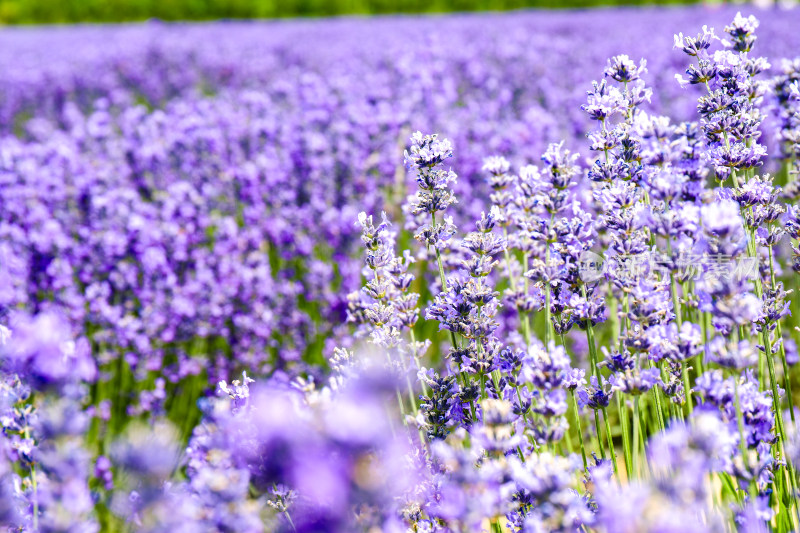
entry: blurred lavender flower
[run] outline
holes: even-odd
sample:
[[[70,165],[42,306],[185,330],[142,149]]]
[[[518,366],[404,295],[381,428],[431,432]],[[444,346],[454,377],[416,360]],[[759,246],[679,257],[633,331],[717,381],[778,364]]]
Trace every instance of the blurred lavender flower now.
[[[3,349],[6,370],[26,376],[35,388],[45,388],[52,387],[64,391],[68,386],[81,382],[92,382],[96,377],[96,365],[90,354],[88,343],[85,339],[74,340],[67,322],[61,315],[54,313],[46,313],[31,317],[18,315],[12,323],[13,336]]]

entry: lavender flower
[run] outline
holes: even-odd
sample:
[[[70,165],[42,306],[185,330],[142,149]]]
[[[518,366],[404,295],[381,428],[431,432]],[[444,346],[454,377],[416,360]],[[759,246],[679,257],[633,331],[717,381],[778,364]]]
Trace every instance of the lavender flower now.
[[[602,14],[560,13],[499,17],[315,22],[313,32],[304,24],[248,25],[38,29],[0,33],[0,277],[0,522],[17,531],[265,531],[663,531],[798,528],[794,331],[792,269],[800,271],[798,192],[800,64],[791,58],[774,70],[757,49],[777,60],[800,44],[790,13],[687,9],[612,13],[615,26],[626,26],[635,56],[617,54],[622,41],[593,30]],[[690,63],[676,85],[662,83],[676,57],[663,30],[699,16],[707,23],[697,36],[675,35],[674,45]],[[542,52],[571,58],[567,67],[543,60]],[[574,97],[581,86],[589,90],[581,107]],[[604,76],[587,87],[587,71]],[[411,137],[403,162],[398,147]]]

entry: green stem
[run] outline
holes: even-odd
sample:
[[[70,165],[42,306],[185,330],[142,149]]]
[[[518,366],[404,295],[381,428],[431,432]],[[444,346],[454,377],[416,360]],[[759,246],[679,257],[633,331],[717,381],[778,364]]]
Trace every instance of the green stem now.
[[[593,325],[591,324],[591,320],[587,320],[586,331],[590,358],[591,372],[597,379],[599,385],[602,385],[602,377],[599,372],[597,365],[597,356]],[[585,285],[581,285],[581,289],[583,298],[587,299],[587,294]]]
[[[682,314],[674,272],[670,268],[670,280],[672,300],[678,334],[680,334],[682,326]],[[681,374],[683,381],[685,392],[685,396],[688,407],[689,415],[693,410],[693,404],[689,379],[686,367],[685,361],[681,361]],[[667,239],[667,248],[670,258],[670,262],[672,259],[672,248],[669,236]]]
[[[582,428],[580,415],[577,401],[574,390],[570,390],[569,393],[573,405],[575,417],[581,452],[584,468],[585,471],[588,471],[588,463],[584,445]]]
[[[551,311],[551,305],[550,307],[552,288],[550,282],[547,280],[546,287],[545,316],[545,347],[549,347],[550,340],[554,338],[555,334],[552,322]],[[554,217],[553,213],[550,213],[550,215],[545,243],[546,248],[545,253],[545,258],[546,268],[549,268],[551,259],[549,234],[550,235]],[[525,257],[525,266],[527,269],[527,254]],[[527,292],[527,277],[526,279],[526,294]]]
[[[638,453],[639,455],[640,420],[639,395],[634,396],[633,435],[633,457],[632,461],[634,469],[634,474],[638,477],[639,466]]]
[[[776,323],[776,336],[781,341],[779,344],[779,352],[781,356],[782,367],[784,374],[784,387],[786,391],[788,405],[791,419],[793,424],[796,424],[793,401],[793,396],[791,384],[791,377],[786,357],[785,348],[783,341],[782,326],[780,319]],[[776,284],[773,254],[773,247],[768,246],[770,274],[771,288],[774,292],[776,288]]]
[[[607,411],[607,407],[602,409],[606,429],[606,433],[610,454],[610,458],[612,462],[615,475],[619,480],[619,474],[618,472],[616,455],[612,436],[610,423]]]
[[[294,524],[288,511],[289,510],[283,510],[284,514],[292,530],[292,531],[296,532],[297,530]]]
[[[742,411],[741,411],[738,388],[738,377],[733,375],[734,385],[734,402],[736,414],[738,431],[739,431],[739,445],[742,458],[743,466],[746,470],[749,460],[749,456],[747,449],[743,419]],[[749,489],[751,496],[755,496],[756,490],[754,486],[754,482],[752,480],[749,484]]]
[[[790,484],[792,489],[791,507],[794,507],[797,513],[800,514],[800,508],[798,508],[796,483],[795,475],[796,476],[794,465],[787,458],[785,448],[785,426],[783,421],[782,410],[780,407],[780,397],[778,392],[777,381],[775,376],[774,363],[770,343],[769,334],[766,327],[762,330],[762,338],[764,343],[765,355],[769,372],[773,399],[773,407],[777,424],[778,434],[778,449],[781,455],[786,461],[785,468],[790,480]],[[793,513],[791,513],[793,521],[795,517]]]
[[[526,346],[530,346],[531,342],[530,320],[527,312],[518,308],[517,309],[518,319],[523,327],[522,333],[526,343]],[[512,291],[516,292],[517,288],[517,281],[512,271],[511,264],[511,257],[507,245],[504,251],[504,253],[507,274]],[[508,229],[504,225],[503,232],[505,242],[508,243]],[[527,253],[525,257],[526,264],[524,266],[523,277],[525,272],[527,269]],[[525,297],[527,295],[527,281],[526,283]]]
[[[617,406],[622,428],[622,432],[623,450],[626,469],[626,474],[629,481],[632,477],[633,473],[630,444],[628,438],[627,417],[627,413],[624,409],[624,403],[621,399],[621,395],[617,393]]]
[[[618,304],[617,299],[614,297],[610,282],[608,285],[608,294],[606,298],[609,310],[609,321],[611,322],[612,338],[612,345],[617,345],[620,337],[620,328],[618,312]]]
[[[523,325],[523,333],[527,344],[529,347],[531,340],[531,329],[529,313],[525,310],[521,318]],[[523,253],[523,260],[524,295],[527,297],[529,289],[529,280],[524,274],[528,271],[529,255],[528,251]]]
[[[594,410],[595,426],[597,435],[598,447],[601,455],[601,459],[605,460],[606,457],[602,441],[602,433],[598,410]]]
[[[654,394],[658,425],[661,432],[665,432],[665,419],[662,408],[661,397],[661,393],[660,388],[657,386],[652,388]],[[651,360],[650,363],[651,368],[654,368],[655,366]]]

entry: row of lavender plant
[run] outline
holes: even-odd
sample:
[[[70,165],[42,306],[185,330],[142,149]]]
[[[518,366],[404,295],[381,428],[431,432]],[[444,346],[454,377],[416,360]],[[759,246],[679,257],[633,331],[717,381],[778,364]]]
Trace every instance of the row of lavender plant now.
[[[552,12],[542,11],[435,17],[396,17],[268,22],[227,22],[200,24],[146,24],[103,26],[4,28],[0,33],[0,131],[37,136],[43,129],[26,127],[26,118],[37,117],[56,125],[70,125],[74,106],[85,112],[92,110],[97,99],[104,98],[118,111],[141,103],[157,109],[176,98],[227,93],[250,89],[281,95],[291,103],[301,86],[305,105],[319,105],[329,111],[341,92],[348,92],[350,104],[380,103],[380,111],[369,116],[392,114],[400,106],[421,126],[445,128],[458,142],[469,137],[453,125],[464,127],[464,115],[482,113],[499,127],[475,132],[490,150],[506,150],[523,139],[537,144],[538,127],[557,137],[582,133],[584,122],[573,101],[580,98],[591,67],[615,54],[635,51],[651,61],[651,74],[662,86],[678,62],[664,50],[673,32],[700,18],[712,24],[724,24],[736,11],[698,6],[680,9],[598,10],[587,12]],[[797,43],[792,12],[773,10],[760,15],[772,30],[760,43],[765,54],[782,57]],[[678,89],[665,83],[653,102],[684,117],[692,110],[686,98],[674,103]],[[424,100],[424,114],[409,107],[408,101]],[[461,154],[458,163],[463,169],[466,162],[481,155]],[[444,108],[461,116],[439,117]],[[464,111],[452,110],[454,103],[465,106]],[[531,125],[536,117],[544,124]],[[625,28],[612,33],[609,28]]]
[[[417,372],[421,402],[417,403],[411,381],[406,405],[398,387],[398,402],[412,441],[431,458],[430,469],[443,475],[432,498],[416,505],[411,528],[476,530],[553,531],[593,528],[608,531],[713,531],[726,529],[796,531],[800,526],[796,470],[798,439],[790,364],[797,361],[796,344],[781,327],[790,313],[789,293],[781,280],[781,262],[797,270],[798,244],[782,247],[783,237],[798,238],[797,180],[782,190],[762,168],[767,154],[759,129],[772,92],[782,119],[781,154],[791,175],[797,175],[796,122],[800,92],[796,60],[784,62],[784,75],[762,81],[767,59],[751,56],[758,20],[737,14],[722,40],[706,26],[698,37],[675,36],[675,46],[693,59],[679,85],[704,88],[698,99],[699,121],[678,123],[642,110],[653,94],[641,78],[647,67],[620,55],[609,60],[603,81],[595,82],[582,109],[599,125],[587,138],[598,159],[584,173],[562,143],[549,146],[539,167],[524,166],[515,176],[505,158],[487,158],[485,166],[493,191],[489,208],[461,240],[446,210],[457,201],[451,187],[457,176],[442,165],[453,153],[449,141],[415,133],[405,164],[416,172],[419,191],[408,201],[406,213],[424,250],[418,258],[438,268],[438,279],[424,281],[436,296],[425,310],[425,319],[438,321],[451,340],[443,368],[425,369],[426,346],[415,341],[417,295],[410,292],[409,256],[395,257],[395,235],[385,217],[378,226],[364,213],[360,218],[366,250],[367,282],[350,317],[361,324],[400,375]],[[500,308],[516,310],[518,334],[500,329]],[[543,317],[541,340],[532,336],[531,321]]]
[[[786,62],[783,74],[769,80],[766,59],[751,57],[757,20],[736,15],[721,49],[713,29],[675,42],[694,61],[679,82],[697,90],[699,120],[676,123],[647,111],[654,93],[642,80],[646,65],[615,55],[581,109],[598,125],[588,138],[593,163],[586,165],[562,143],[547,146],[539,165],[512,166],[503,156],[484,160],[485,186],[457,187],[450,141],[417,132],[404,159],[418,188],[395,213],[403,222],[377,218],[383,189],[351,176],[330,183],[321,178],[325,167],[308,168],[291,188],[276,178],[286,147],[268,124],[234,128],[238,117],[267,116],[272,102],[249,92],[243,103],[220,98],[190,106],[176,100],[164,115],[133,109],[118,117],[101,107],[86,119],[75,112],[67,134],[52,131],[49,142],[4,145],[4,298],[2,414],[3,420],[0,521],[12,530],[285,531],[475,531],[798,530],[797,471],[800,443],[790,385],[796,354],[785,281],[796,284],[800,222],[795,181],[782,189],[762,170],[768,154],[760,132],[767,111],[779,117],[776,158],[798,173],[798,62]],[[332,330],[340,313],[357,326],[328,360],[330,375],[309,363],[281,373],[307,346],[296,337],[308,329]],[[365,251],[364,288],[345,297],[332,292],[359,282],[359,270],[347,262],[349,227],[356,219]],[[244,366],[265,377],[219,382],[217,396],[204,397],[189,374],[221,379]],[[227,122],[238,148],[191,118],[199,110]],[[373,215],[326,203],[363,193]],[[396,164],[379,167],[398,191]],[[475,230],[459,238],[458,225],[472,215]],[[165,124],[182,116],[186,123],[175,136]],[[193,403],[198,401],[203,419],[195,426]],[[169,148],[145,141],[171,137]],[[398,254],[411,235],[420,243]],[[321,219],[302,231],[307,216]]]
[[[642,28],[614,39],[586,30],[598,15],[541,13],[485,20],[468,17],[275,24],[176,26],[153,24],[139,27],[1,31],[0,132],[17,131],[0,142],[0,272],[7,281],[0,290],[0,311],[57,312],[66,316],[74,333],[87,336],[101,373],[92,401],[122,418],[111,430],[120,431],[129,417],[165,412],[191,429],[194,402],[212,384],[246,369],[263,376],[277,371],[323,377],[327,358],[336,344],[347,343],[347,294],[358,287],[357,228],[350,223],[361,209],[400,216],[406,182],[395,155],[413,126],[446,131],[462,149],[456,168],[461,177],[454,190],[462,201],[450,211],[459,225],[480,215],[490,188],[481,174],[482,154],[495,151],[520,164],[545,149],[547,140],[565,136],[567,146],[577,147],[588,122],[574,103],[594,63],[620,49],[642,47],[659,72],[669,73],[678,60],[641,37],[666,20],[675,27],[698,13],[717,19],[727,13],[694,9],[668,12],[603,12],[614,23]],[[776,54],[797,44],[790,24],[778,12],[766,14],[775,33],[766,43]],[[652,99],[654,108],[685,115],[691,101],[671,82]],[[430,36],[433,26],[446,28],[453,38],[441,41]],[[505,331],[512,316],[505,311],[497,317]],[[547,60],[551,54],[570,60],[563,66]],[[574,46],[577,34],[591,40],[586,47]],[[364,39],[377,44],[354,54]]]

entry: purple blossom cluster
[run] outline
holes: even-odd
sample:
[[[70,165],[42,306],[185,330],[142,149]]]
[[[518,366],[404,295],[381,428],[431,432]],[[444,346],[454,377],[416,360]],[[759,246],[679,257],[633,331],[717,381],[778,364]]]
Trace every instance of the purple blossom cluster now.
[[[0,192],[0,527],[5,531],[284,531],[289,532],[800,531],[800,432],[793,386],[797,386],[796,276],[800,269],[800,80],[795,12],[739,13],[692,8],[672,11],[620,11],[419,19],[65,29],[43,38],[36,30],[0,33],[20,51],[0,54]],[[598,16],[632,29],[613,40],[596,30]]]

